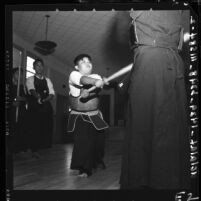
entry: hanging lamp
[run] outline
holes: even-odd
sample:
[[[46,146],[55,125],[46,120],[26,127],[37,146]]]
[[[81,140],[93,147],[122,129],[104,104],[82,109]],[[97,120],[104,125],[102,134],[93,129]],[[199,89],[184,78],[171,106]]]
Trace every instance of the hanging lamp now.
[[[49,15],[45,15],[46,19],[46,25],[45,36],[45,40],[36,42],[35,45],[34,49],[41,54],[46,55],[48,55],[54,52],[55,50],[55,48],[57,45],[55,42],[47,40],[48,30],[48,20],[50,16]]]

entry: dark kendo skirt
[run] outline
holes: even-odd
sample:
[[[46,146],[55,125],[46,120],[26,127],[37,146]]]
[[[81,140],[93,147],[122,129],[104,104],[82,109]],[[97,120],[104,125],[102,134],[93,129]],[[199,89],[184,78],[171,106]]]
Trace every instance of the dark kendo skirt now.
[[[189,128],[187,118],[187,101],[184,76],[184,66],[182,60],[177,51],[170,49],[156,47],[142,46],[135,49],[135,61],[132,73],[128,92],[129,96],[128,103],[127,119],[126,132],[124,142],[122,164],[120,182],[122,189],[139,189],[145,186],[158,189],[188,189],[190,186],[190,141]]]
[[[76,169],[87,173],[90,175],[92,172],[92,168],[96,166],[97,164],[102,162],[104,155],[105,134],[104,129],[108,128],[108,124],[103,120],[102,114],[101,112],[97,110],[98,111],[87,112],[83,112],[71,111],[68,121],[68,132],[73,132],[74,136],[74,146],[72,156],[70,169]]]

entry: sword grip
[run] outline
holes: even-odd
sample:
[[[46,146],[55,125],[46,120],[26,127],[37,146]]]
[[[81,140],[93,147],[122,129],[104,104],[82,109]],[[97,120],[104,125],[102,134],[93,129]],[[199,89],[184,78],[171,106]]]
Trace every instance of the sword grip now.
[[[121,76],[130,71],[131,71],[133,64],[134,63],[132,63],[128,65],[123,68],[110,76],[107,78],[106,79],[107,83],[108,82]],[[96,89],[96,86],[91,87],[89,90],[88,88],[88,92],[90,92]]]
[[[96,89],[96,86],[94,86],[90,88],[89,87],[88,92],[90,92]]]

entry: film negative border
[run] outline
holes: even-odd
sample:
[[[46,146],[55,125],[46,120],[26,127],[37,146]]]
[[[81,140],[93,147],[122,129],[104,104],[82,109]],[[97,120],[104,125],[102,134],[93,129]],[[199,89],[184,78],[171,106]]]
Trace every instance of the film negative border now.
[[[198,53],[198,20],[195,14],[191,8],[190,19],[189,49],[190,53],[190,63],[189,68],[188,81],[190,84],[190,93],[189,110],[190,108],[189,116],[191,124],[190,129],[190,144],[191,154],[190,161],[191,165],[190,169],[191,173],[191,179],[193,184],[192,188],[190,192],[182,191],[175,194],[174,201],[182,201],[199,200],[198,191],[198,183],[199,173],[198,169],[199,161],[199,135],[198,137],[199,131],[198,121],[199,123],[198,112],[199,108],[198,101],[199,88],[198,71]],[[11,127],[9,121],[9,114],[11,78],[9,75],[11,74],[12,56],[12,29],[7,27],[12,26],[11,20],[12,16],[11,11],[14,10],[31,10],[35,9],[40,10],[46,10],[48,9],[57,11],[62,10],[74,10],[75,12],[81,10],[90,10],[93,12],[104,9],[109,11],[122,10],[129,10],[134,8],[133,4],[122,5],[103,5],[99,6],[91,5],[86,7],[86,5],[73,5],[69,6],[57,5],[52,5],[48,6],[41,5],[41,9],[39,6],[28,6],[28,8],[25,6],[14,6],[8,7],[6,16],[8,16],[6,26],[7,25],[6,31],[9,33],[6,37],[6,41],[5,58],[5,71],[6,75],[5,96],[5,106],[6,110],[5,133],[6,139],[8,140],[10,136],[10,131]],[[84,193],[80,191],[75,193],[66,191],[67,192],[63,192],[53,191],[49,193],[44,191],[38,192],[21,191],[15,192],[12,191],[12,163],[11,159],[12,157],[8,155],[8,163],[6,163],[6,201],[15,201],[24,199],[25,200],[29,199],[30,201],[34,201],[34,199],[41,200],[50,200],[61,201],[66,200],[66,196],[70,195],[71,201],[86,200],[86,199],[95,201],[96,200],[101,200],[104,196],[108,200],[114,201],[120,199],[119,195],[123,196],[128,193],[129,197],[127,200],[133,201],[136,199],[132,197],[134,192],[129,191],[117,193],[118,192],[109,192],[101,193],[101,199],[99,196],[100,192],[93,191],[91,197],[83,198],[88,192]],[[184,9],[188,9],[188,4],[178,4],[174,3],[173,9],[183,8]],[[141,5],[137,5],[137,9],[147,8],[151,6],[154,9],[158,9],[158,4],[156,5],[148,4],[145,6]],[[160,9],[167,9],[167,7],[163,7]],[[135,196],[140,196],[137,192]],[[78,196],[79,192],[81,194]],[[163,196],[160,198],[163,199]],[[16,196],[12,196],[15,194]],[[77,194],[76,196],[73,194]]]

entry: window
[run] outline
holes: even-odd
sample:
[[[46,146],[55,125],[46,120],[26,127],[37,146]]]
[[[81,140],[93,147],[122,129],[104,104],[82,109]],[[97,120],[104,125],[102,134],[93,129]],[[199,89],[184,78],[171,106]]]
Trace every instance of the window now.
[[[33,63],[35,60],[33,57],[29,56],[27,56],[26,61],[26,78],[27,78],[34,75],[35,73],[34,69],[33,68]]]

